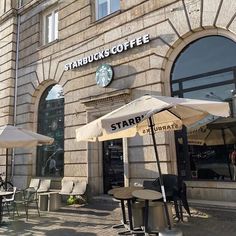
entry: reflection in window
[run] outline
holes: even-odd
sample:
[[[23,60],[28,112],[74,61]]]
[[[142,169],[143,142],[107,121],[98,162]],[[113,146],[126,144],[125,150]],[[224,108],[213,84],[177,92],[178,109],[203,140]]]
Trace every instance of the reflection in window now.
[[[232,92],[236,87],[236,44],[232,41],[224,37],[218,36],[210,36],[197,40],[185,48],[176,60],[172,69],[172,73],[171,77],[172,83],[172,96],[219,101],[226,101],[230,103],[231,109],[233,105],[232,98]],[[199,179],[230,180],[234,180],[234,168],[229,156],[232,151],[233,147],[236,142],[236,118],[225,118],[209,117],[195,125],[180,132],[176,132],[176,141],[178,165],[179,174],[186,178]]]
[[[44,20],[44,43],[46,44],[51,42],[57,39],[58,39],[58,12],[57,10],[53,10],[49,12],[48,11],[46,15],[45,13]]]
[[[53,85],[48,87],[41,97],[38,110],[38,132],[40,133],[54,138],[54,143],[49,146],[44,146],[38,147],[37,154],[37,176],[63,176],[64,168],[64,99],[63,90],[60,85]]]

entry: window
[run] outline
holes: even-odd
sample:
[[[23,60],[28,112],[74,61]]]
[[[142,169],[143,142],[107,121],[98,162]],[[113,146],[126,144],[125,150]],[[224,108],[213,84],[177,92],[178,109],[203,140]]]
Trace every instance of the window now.
[[[119,10],[120,8],[120,0],[96,0],[96,19],[98,20],[114,12]]]
[[[44,14],[43,21],[44,22],[43,26],[44,44],[50,43],[51,42],[57,39],[58,39],[58,11],[56,10],[50,10],[52,11],[48,11]]]
[[[39,103],[38,114],[38,133],[49,136],[54,138],[54,141],[52,145],[47,145],[38,147],[37,152],[37,176],[63,176],[64,172],[64,99],[63,90],[60,85],[50,85],[43,94],[41,98]]]
[[[233,92],[236,88],[236,43],[227,38],[219,36],[208,36],[195,41],[189,45],[184,49],[176,60],[172,69],[171,79],[172,87],[172,96],[199,99],[218,101],[226,101],[230,103],[233,112],[236,107],[236,102],[232,102]],[[178,168],[179,175],[187,179],[200,179],[223,180],[236,180],[236,171],[229,157],[236,139],[236,118],[218,119],[218,127],[211,125],[204,126],[195,130],[185,129],[176,132],[176,148]],[[226,128],[230,123],[230,129]]]

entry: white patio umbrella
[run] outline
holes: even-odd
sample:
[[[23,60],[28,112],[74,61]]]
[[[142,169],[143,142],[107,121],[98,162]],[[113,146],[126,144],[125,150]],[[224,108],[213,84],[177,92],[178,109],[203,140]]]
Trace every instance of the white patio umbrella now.
[[[208,120],[205,124],[198,125],[189,129],[187,134],[188,140],[188,144],[191,145],[196,145],[200,146],[202,145],[211,146],[222,145],[235,144],[236,142],[236,118],[234,117],[221,117],[212,120]],[[229,159],[227,157],[227,163],[230,176],[230,177],[232,181],[232,176]]]
[[[218,145],[235,144],[236,142],[236,119],[235,117],[231,117],[225,118],[221,117],[216,119],[210,120],[205,123],[192,127],[187,130],[188,144],[191,145],[202,145],[213,146]]]
[[[49,145],[53,143],[54,139],[47,136],[36,133],[19,127],[9,125],[5,125],[0,127],[0,148],[6,148],[6,181],[4,182],[7,182],[8,170],[8,148],[27,147],[33,147],[39,145]]]
[[[189,99],[170,97],[145,95],[97,119],[80,128],[76,129],[76,137],[77,141],[94,141],[98,140],[100,141],[125,137],[134,137],[137,133],[140,135],[151,134],[152,136],[159,174],[160,182],[163,198],[169,229],[171,229],[171,225],[167,208],[166,197],[157,149],[155,136],[155,132],[162,131],[178,130],[182,128],[182,125],[190,125],[202,119],[210,114],[216,116],[229,116],[229,111],[230,111],[228,103],[202,100]]]

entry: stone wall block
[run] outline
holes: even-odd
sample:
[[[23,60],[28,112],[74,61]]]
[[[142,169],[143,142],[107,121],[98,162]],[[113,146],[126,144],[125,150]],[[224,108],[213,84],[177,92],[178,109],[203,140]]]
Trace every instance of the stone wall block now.
[[[161,81],[161,70],[159,69],[152,69],[150,70],[145,72],[146,76],[145,74],[146,80],[146,84],[151,84],[160,83]]]
[[[221,28],[226,28],[229,23],[234,16],[236,11],[236,2],[233,0],[225,0],[227,1],[223,1],[222,4],[218,17],[216,22],[216,26],[223,27]]]
[[[81,31],[85,30],[90,25],[91,21],[90,17],[86,17],[88,18],[85,18],[79,21],[72,25],[71,25],[66,28],[61,30],[60,33],[60,39],[64,39],[69,37],[70,36],[76,34],[74,33],[79,33]]]
[[[161,37],[162,42],[163,42],[169,45],[173,45],[179,38],[178,36],[168,21],[166,21],[161,23],[156,26],[156,31],[159,36],[160,39]],[[160,41],[158,42],[159,41],[155,42],[160,44]],[[159,46],[159,47],[163,45],[163,44]],[[165,44],[164,45],[165,47]]]
[[[184,0],[185,5],[187,13],[188,18],[190,22],[191,29],[194,30],[198,30],[201,25],[200,19],[201,17],[201,1]]]
[[[20,40],[23,40],[34,35],[35,34],[39,33],[40,31],[40,27],[38,22],[37,24],[33,25],[29,28],[25,30],[25,31],[20,34]]]
[[[80,177],[86,177],[88,173],[87,172],[87,164],[83,164],[79,163],[81,164],[72,164],[74,165],[69,164],[65,165],[64,168],[64,176],[73,177],[73,176]]]
[[[34,15],[29,19],[27,21],[21,22],[20,27],[20,33],[22,33],[29,28],[36,24],[40,24],[40,14],[36,14]]]
[[[65,152],[67,150],[71,151],[76,150],[81,150],[86,149],[86,142],[76,142],[76,140],[74,139],[65,139],[64,144],[64,148]],[[76,126],[75,129],[77,128]]]
[[[0,56],[7,54],[9,52],[10,52],[14,51],[15,53],[15,48],[16,44],[14,43],[10,43],[1,48],[0,52]]]
[[[118,27],[116,28],[111,30],[105,33],[104,39],[104,43],[106,44],[113,41],[118,39],[122,37],[123,30],[122,27]]]
[[[66,157],[64,163],[66,164],[73,163],[77,164],[82,163],[87,163],[87,151],[82,151],[82,150],[80,151],[75,151],[67,153],[66,152]]]
[[[147,12],[147,14],[143,16],[143,24],[144,28],[146,28],[154,25],[159,23],[160,22],[165,20],[165,13],[164,8],[162,9],[157,10],[159,11],[151,12],[152,13]]]
[[[124,37],[131,34],[141,30],[143,29],[143,20],[140,18],[135,21],[132,21],[127,23],[121,28],[122,34],[123,38]]]
[[[205,27],[209,26],[211,27],[214,23],[217,15],[217,11],[218,11],[221,0],[205,0],[203,1],[203,5],[202,26]]]
[[[90,4],[90,0],[81,0],[77,1],[67,0],[63,3],[64,2],[59,3],[63,5],[60,5],[61,9],[61,11],[60,18],[64,18],[73,13],[79,11],[83,8],[89,5]]]
[[[37,33],[33,35],[28,38],[24,39],[26,40],[21,40],[20,42],[19,49],[20,51],[25,49],[26,48],[30,46],[28,45],[32,45],[34,44],[39,46],[40,39],[38,38],[40,37],[39,34],[40,33]],[[32,51],[35,51],[36,47],[35,49]]]
[[[166,19],[170,21],[174,28],[178,33],[181,36],[186,34],[190,30],[186,15],[184,10],[184,6],[182,2],[183,1],[179,1],[166,7],[165,10]]]

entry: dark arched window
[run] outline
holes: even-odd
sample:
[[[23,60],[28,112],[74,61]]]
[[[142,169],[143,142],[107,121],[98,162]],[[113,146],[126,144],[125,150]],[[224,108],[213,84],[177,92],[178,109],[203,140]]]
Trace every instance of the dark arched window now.
[[[230,103],[233,115],[235,109],[232,102],[232,98],[236,87],[236,43],[229,39],[221,36],[209,36],[197,40],[187,46],[181,53],[175,61],[171,74],[172,96],[219,101],[226,101]],[[183,177],[188,178],[203,179],[230,180],[234,180],[234,166],[230,161],[229,156],[233,148],[234,139],[229,140],[225,138],[224,143],[209,142],[209,138],[214,136],[208,135],[208,142],[205,142],[205,138],[200,132],[194,141],[195,136],[190,133],[189,129],[184,129],[180,132],[176,132],[177,161],[179,174]],[[217,139],[222,137],[222,132],[213,132],[218,133]],[[230,122],[233,127],[236,129],[235,122]],[[227,130],[224,130],[223,136],[226,135]],[[200,138],[203,142],[198,142]],[[201,127],[206,129],[206,126]],[[208,126],[207,133],[210,126]]]
[[[54,143],[51,145],[38,147],[37,154],[37,176],[63,176],[64,170],[64,96],[62,87],[59,85],[50,85],[43,94],[40,100],[38,110],[38,133],[46,135],[54,138]]]

